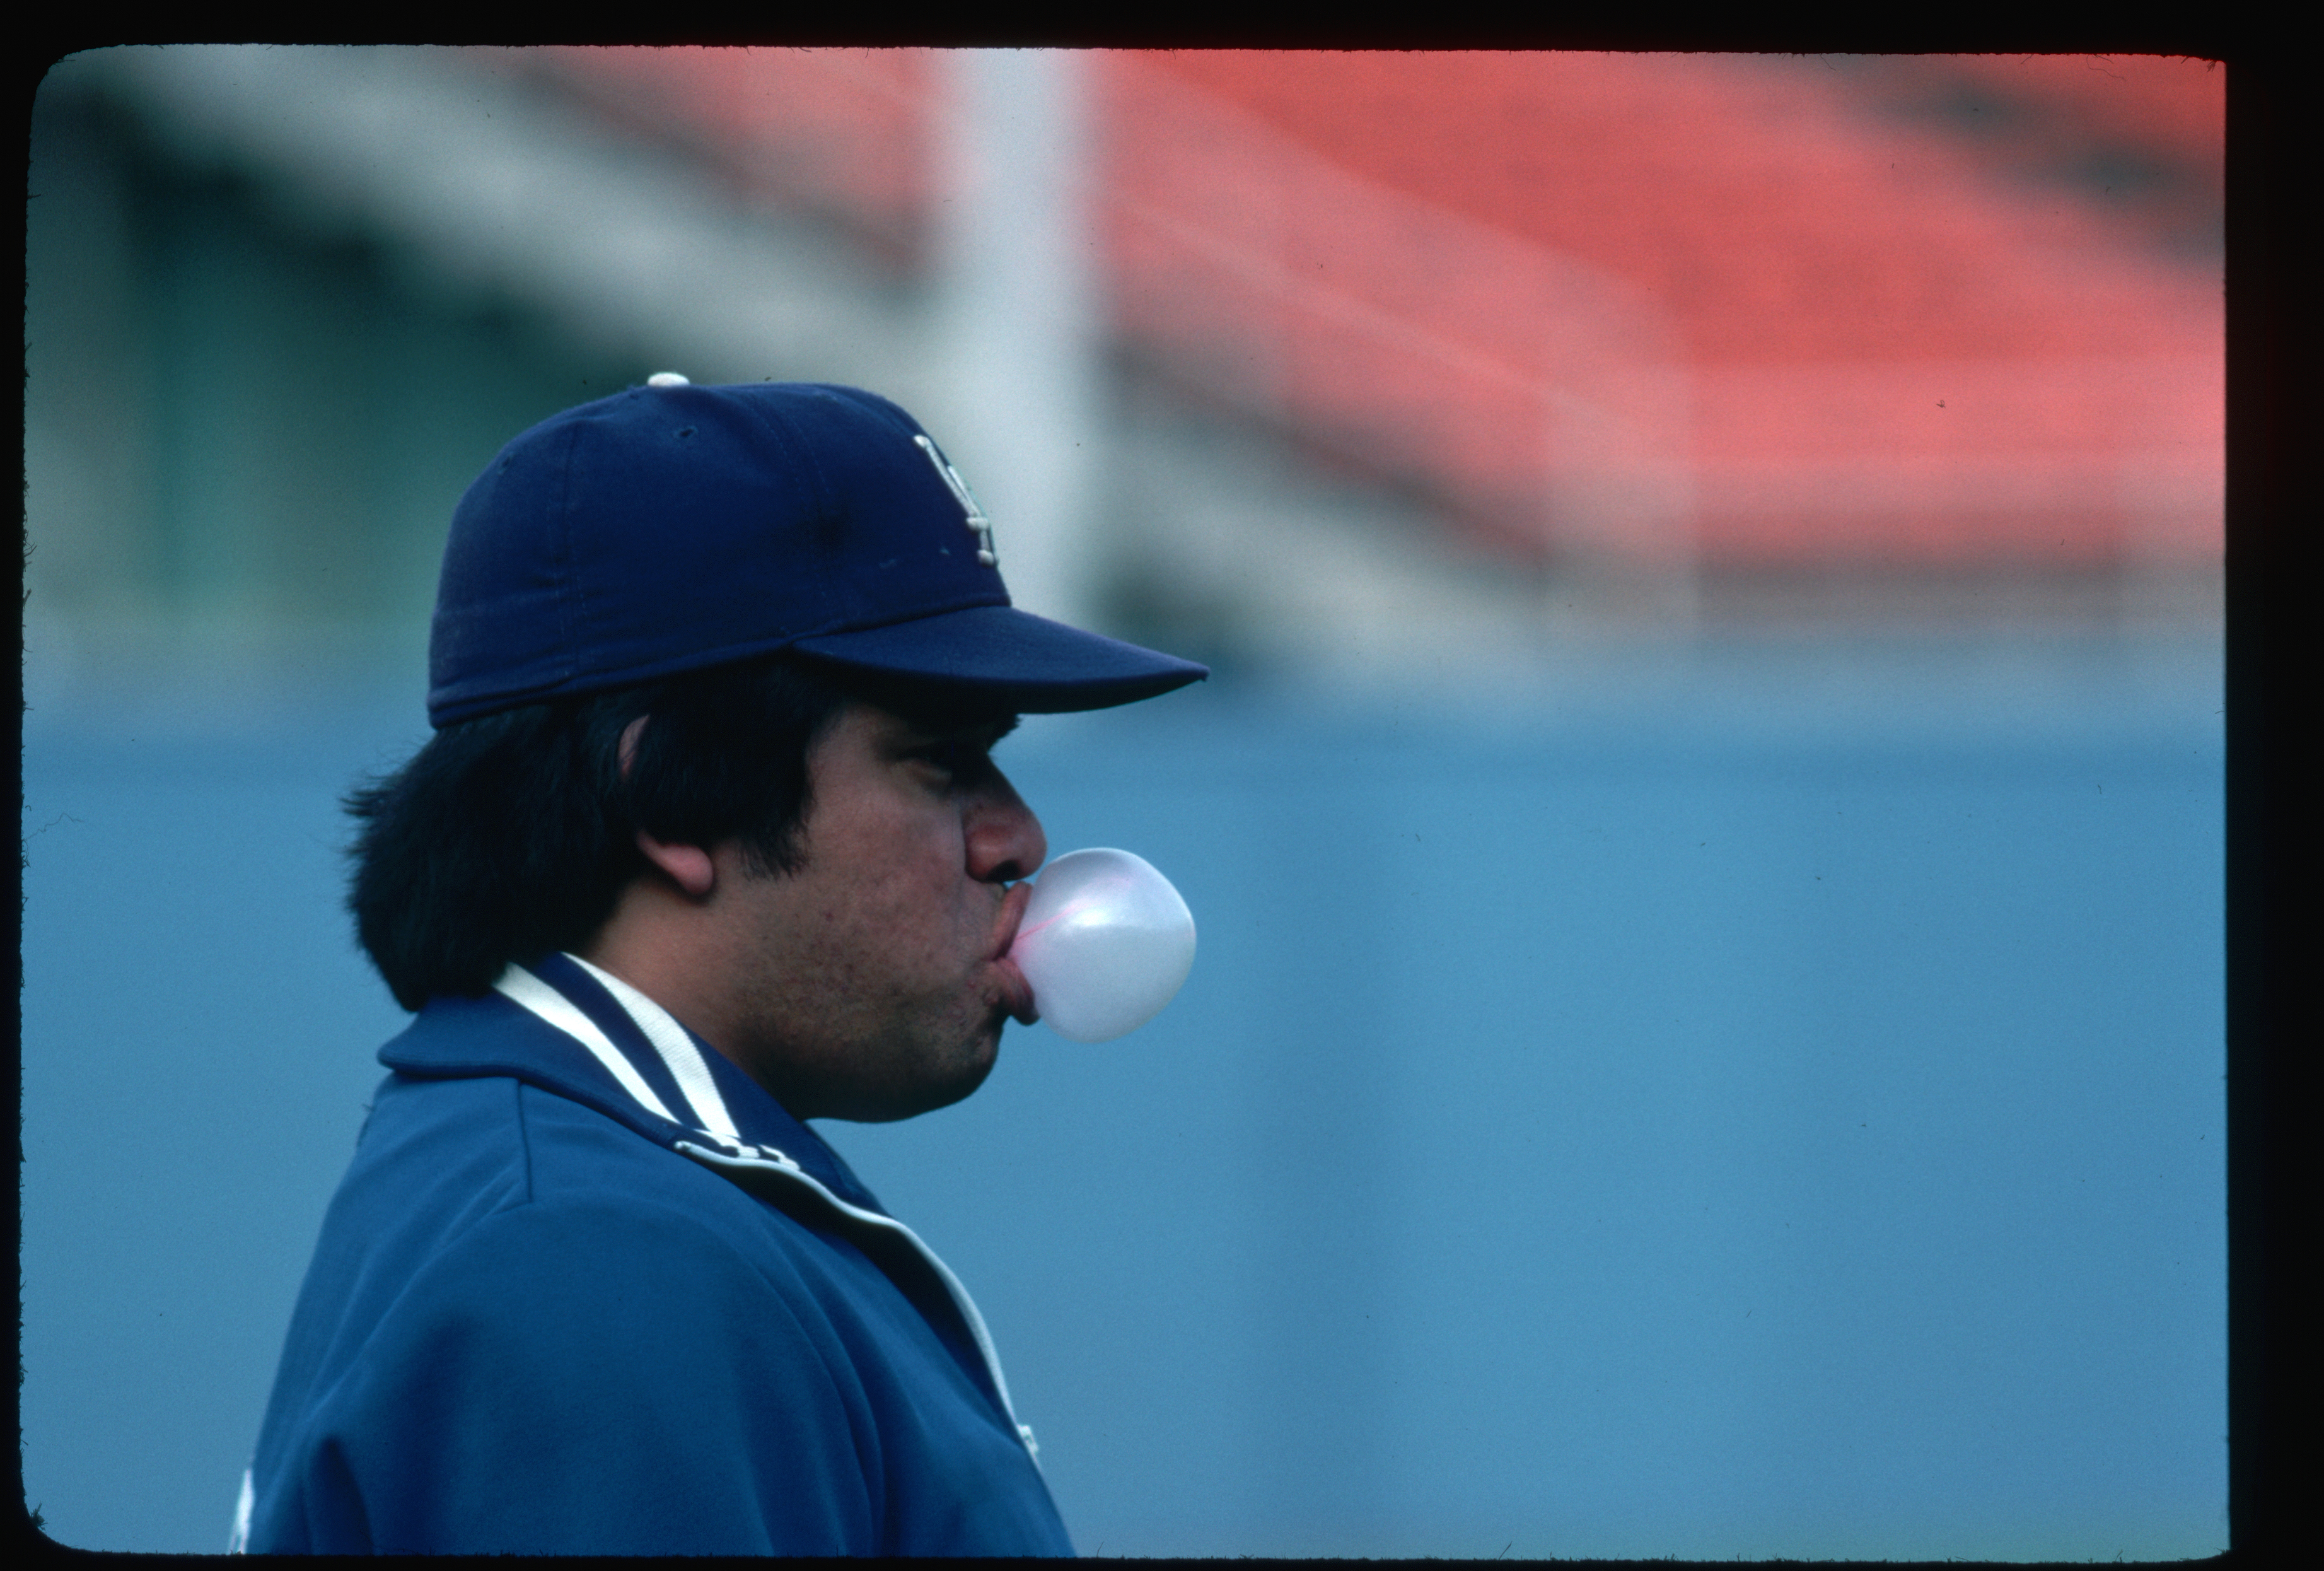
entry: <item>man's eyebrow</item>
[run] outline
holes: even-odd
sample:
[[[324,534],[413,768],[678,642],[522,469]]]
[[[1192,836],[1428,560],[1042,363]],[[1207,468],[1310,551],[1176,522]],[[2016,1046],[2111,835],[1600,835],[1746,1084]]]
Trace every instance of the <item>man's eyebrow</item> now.
[[[921,738],[930,743],[973,742],[989,750],[1018,727],[1021,716],[1010,715],[950,722],[933,719],[906,719],[907,725]]]

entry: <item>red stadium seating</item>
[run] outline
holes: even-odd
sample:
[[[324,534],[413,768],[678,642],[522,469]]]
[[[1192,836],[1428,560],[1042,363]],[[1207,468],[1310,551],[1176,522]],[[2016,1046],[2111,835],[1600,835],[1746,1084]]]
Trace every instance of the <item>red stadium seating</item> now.
[[[1440,498],[1448,516],[1517,553],[1688,554],[1713,563],[1943,565],[2217,558],[2222,528],[2223,319],[2217,255],[2174,254],[2164,242],[2215,205],[2223,117],[2221,72],[2200,62],[2072,57],[1847,61],[1701,55],[1190,51],[1090,55],[1093,199],[1117,335],[1135,358],[1342,457]],[[560,51],[567,78],[694,139],[757,192],[839,214],[899,262],[915,255],[933,194],[942,78],[924,51]],[[2149,151],[2182,176],[2156,199],[2121,201],[2043,173],[2124,146]]]

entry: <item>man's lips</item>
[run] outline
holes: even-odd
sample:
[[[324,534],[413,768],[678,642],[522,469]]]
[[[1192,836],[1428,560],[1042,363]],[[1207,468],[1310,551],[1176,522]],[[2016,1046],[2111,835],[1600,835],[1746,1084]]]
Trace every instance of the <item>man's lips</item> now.
[[[1000,913],[1000,944],[991,960],[1003,985],[1001,1002],[1010,1016],[1027,1026],[1037,1022],[1039,1017],[1030,984],[1010,953],[1032,892],[1031,883],[1020,881],[1005,892]]]
[[[1003,993],[1001,1002],[1010,1015],[1022,1024],[1029,1025],[1037,1022],[1039,1018],[1030,985],[1012,958],[1003,956],[994,963],[1002,981]]]

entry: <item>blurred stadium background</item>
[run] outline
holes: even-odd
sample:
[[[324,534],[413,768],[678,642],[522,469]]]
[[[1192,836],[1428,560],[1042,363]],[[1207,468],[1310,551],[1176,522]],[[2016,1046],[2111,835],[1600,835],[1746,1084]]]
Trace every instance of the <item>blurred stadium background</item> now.
[[[35,103],[28,215],[24,1463],[27,1495],[64,1543],[123,1550],[217,1548],[306,1252],[397,1014],[355,956],[337,911],[335,795],[419,742],[426,621],[446,521],[464,485],[518,429],[650,374],[854,382],[894,395],[938,433],[988,507],[1020,605],[1213,661],[1211,684],[1138,711],[1029,725],[1010,751],[1056,846],[1128,845],[1185,888],[1205,945],[1185,998],[1139,1038],[1090,1051],[1024,1032],[978,1099],[913,1125],[828,1132],[979,1292],[1084,1552],[2091,1557],[2207,1555],[2225,1545],[2219,679],[2223,493],[2222,69],[2155,58],[184,48],[107,50],[59,64]]]

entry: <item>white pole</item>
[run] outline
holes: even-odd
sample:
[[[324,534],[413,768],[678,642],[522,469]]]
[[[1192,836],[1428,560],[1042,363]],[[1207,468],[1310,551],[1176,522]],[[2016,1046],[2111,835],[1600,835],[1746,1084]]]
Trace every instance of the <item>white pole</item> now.
[[[932,419],[932,431],[994,522],[994,550],[1016,605],[1033,613],[1084,626],[1101,623],[1105,566],[1097,513],[1101,467],[1097,365],[1101,281],[1087,186],[1086,58],[1074,51],[966,50],[946,52],[945,166],[938,236],[939,303],[948,393]]]

